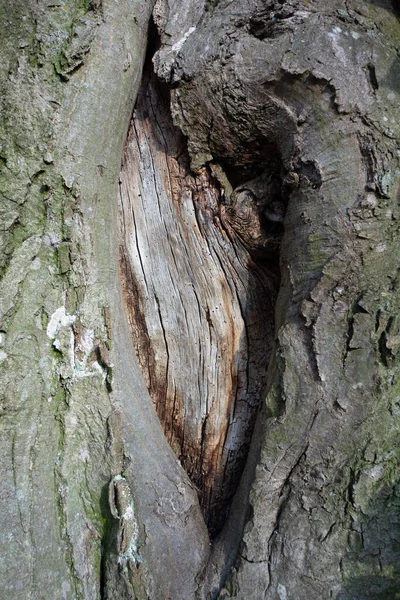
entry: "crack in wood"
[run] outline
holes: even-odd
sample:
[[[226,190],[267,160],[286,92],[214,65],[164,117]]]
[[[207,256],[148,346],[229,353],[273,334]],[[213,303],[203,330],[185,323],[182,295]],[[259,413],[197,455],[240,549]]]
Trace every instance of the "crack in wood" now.
[[[124,153],[120,189],[120,255],[122,284],[133,342],[144,377],[168,441],[197,488],[204,515],[212,536],[221,531],[244,466],[259,405],[265,391],[267,365],[274,341],[274,309],[279,281],[278,239],[274,223],[274,245],[262,242],[268,251],[266,255],[260,251],[261,225],[265,220],[261,213],[251,218],[258,227],[254,255],[250,244],[245,244],[251,229],[245,233],[241,223],[239,236],[227,213],[223,211],[224,193],[211,168],[205,166],[196,175],[189,170],[189,159],[183,136],[173,124],[170,113],[168,93],[149,68],[145,73]],[[258,207],[246,202],[247,214]]]

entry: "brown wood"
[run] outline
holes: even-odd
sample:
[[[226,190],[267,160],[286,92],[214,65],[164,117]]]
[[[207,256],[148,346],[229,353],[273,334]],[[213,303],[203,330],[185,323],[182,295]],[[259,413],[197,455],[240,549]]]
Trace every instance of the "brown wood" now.
[[[172,123],[167,95],[155,77],[148,72],[140,91],[125,150],[120,180],[121,268],[125,299],[135,348],[142,371],[168,441],[199,491],[201,505],[212,534],[220,529],[243,468],[259,403],[264,386],[268,362],[273,343],[274,319],[273,310],[278,282],[276,240],[269,240],[262,231],[261,218],[244,198],[245,193],[240,186],[233,193],[221,166],[216,164],[203,168],[196,174],[190,171],[185,138]]]

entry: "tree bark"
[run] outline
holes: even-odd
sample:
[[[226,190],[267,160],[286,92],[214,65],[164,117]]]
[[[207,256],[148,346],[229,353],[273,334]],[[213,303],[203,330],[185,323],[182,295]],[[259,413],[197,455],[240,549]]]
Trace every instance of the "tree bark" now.
[[[2,156],[3,176],[4,258],[1,288],[2,348],[2,413],[1,475],[2,521],[1,598],[88,598],[182,597],[194,594],[196,575],[208,550],[208,537],[191,484],[162,435],[161,429],[136,365],[122,303],[118,271],[117,220],[117,183],[123,144],[141,76],[151,5],[126,1],[95,4],[3,3],[2,99],[5,111]]]
[[[154,9],[147,60],[142,77],[151,4],[132,0],[53,3],[3,2],[1,86],[1,279],[0,283],[1,483],[0,598],[152,599],[225,598],[286,600],[396,598],[400,590],[398,505],[399,501],[399,270],[398,265],[400,96],[399,23],[394,2],[333,1],[329,5],[315,0],[198,2],[194,0],[158,0]]]

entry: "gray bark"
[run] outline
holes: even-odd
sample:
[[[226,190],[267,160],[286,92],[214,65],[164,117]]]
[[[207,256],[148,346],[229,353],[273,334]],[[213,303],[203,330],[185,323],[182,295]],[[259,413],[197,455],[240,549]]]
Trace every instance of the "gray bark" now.
[[[1,270],[0,291],[1,477],[0,598],[155,599],[221,598],[287,600],[396,598],[400,590],[399,557],[399,291],[398,266],[400,95],[399,22],[392,2],[291,0],[287,2],[158,0],[153,13],[160,46],[148,67],[128,130],[142,74],[151,4],[128,0],[79,3],[3,2],[1,42]]]
[[[146,390],[138,373],[122,305],[118,271],[117,224],[117,188],[120,159],[144,59],[150,5],[127,1],[94,5],[3,2],[2,100],[4,112],[2,139],[2,203],[4,260],[1,287],[2,350],[1,380],[2,400],[1,483],[2,516],[0,598],[90,598],[181,597],[181,589],[194,590],[196,573],[208,548],[208,540],[191,484],[165,440]]]

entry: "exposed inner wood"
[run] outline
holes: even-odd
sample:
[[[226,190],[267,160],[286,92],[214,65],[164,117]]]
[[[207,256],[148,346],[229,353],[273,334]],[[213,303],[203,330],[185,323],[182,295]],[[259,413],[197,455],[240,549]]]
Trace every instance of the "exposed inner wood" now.
[[[212,536],[219,531],[224,521],[245,463],[257,411],[265,384],[266,372],[274,338],[274,308],[279,280],[278,240],[282,208],[278,202],[265,201],[265,190],[277,188],[277,179],[265,173],[253,177],[245,184],[233,166],[225,167],[230,173],[229,178],[217,161],[195,174],[190,171],[185,139],[172,122],[167,94],[149,68],[142,84],[124,153],[120,184],[120,260],[122,281],[133,341],[140,365],[168,441],[199,491],[200,502]]]

